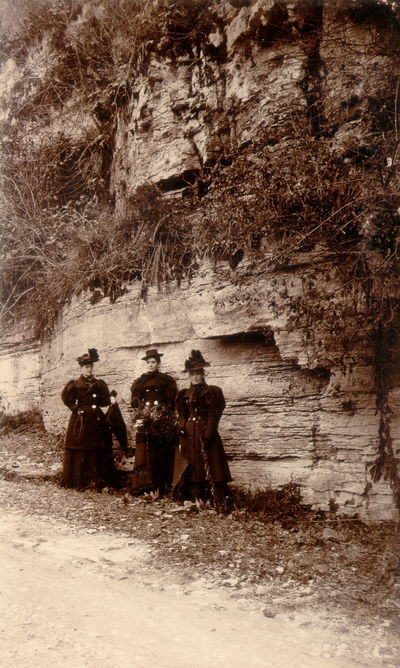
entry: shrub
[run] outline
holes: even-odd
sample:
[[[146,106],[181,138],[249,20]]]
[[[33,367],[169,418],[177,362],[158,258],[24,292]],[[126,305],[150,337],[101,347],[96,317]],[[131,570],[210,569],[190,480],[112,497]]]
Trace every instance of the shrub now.
[[[291,527],[295,522],[304,518],[308,512],[306,507],[301,505],[301,496],[300,487],[292,482],[275,489],[271,488],[235,488],[231,490],[230,503],[237,510],[244,510],[247,516],[252,516],[256,515],[260,520],[268,523],[279,522],[286,527]]]
[[[37,410],[31,409],[33,410],[24,411],[13,414],[4,414],[0,416],[0,433],[4,436],[11,433],[35,433],[46,434],[41,413]]]

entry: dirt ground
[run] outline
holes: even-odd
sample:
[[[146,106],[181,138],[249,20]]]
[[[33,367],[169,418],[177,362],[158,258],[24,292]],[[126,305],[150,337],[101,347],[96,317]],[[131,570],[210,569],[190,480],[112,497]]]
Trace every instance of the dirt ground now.
[[[125,497],[124,491],[82,492],[61,489],[57,481],[62,455],[61,443],[36,429],[25,429],[4,434],[1,438],[0,465],[0,506],[5,523],[3,533],[4,545],[12,544],[13,552],[31,556],[33,544],[40,552],[40,536],[56,543],[61,534],[88,546],[84,557],[71,557],[69,566],[77,568],[82,578],[89,568],[91,577],[100,576],[110,582],[123,578],[126,586],[138,586],[145,591],[162,592],[161,609],[172,592],[175,603],[188,597],[204,610],[220,611],[226,621],[245,618],[252,628],[262,623],[265,632],[272,633],[270,624],[276,624],[275,632],[284,638],[289,628],[291,638],[302,634],[303,649],[286,665],[328,665],[349,667],[354,665],[400,667],[400,584],[398,528],[390,523],[365,524],[359,520],[315,513],[306,514],[290,524],[260,521],[259,515],[233,508],[229,513],[218,515],[213,511],[178,505],[169,500]],[[141,549],[141,556],[114,561],[108,556],[93,560],[88,552],[104,549],[116,542],[118,550]],[[144,665],[169,666],[166,658],[164,663],[145,655]],[[284,652],[276,650],[276,662],[263,665],[285,666]],[[50,564],[58,562],[51,550],[47,555]],[[11,643],[14,634],[8,629],[5,636]],[[181,611],[184,619],[192,613],[183,607]],[[202,663],[203,667],[227,664],[222,663]],[[263,657],[261,645],[254,652]],[[96,665],[89,661],[73,665]],[[182,668],[190,668],[190,664],[182,662]],[[68,656],[62,665],[70,666]],[[11,661],[10,666],[21,665]]]

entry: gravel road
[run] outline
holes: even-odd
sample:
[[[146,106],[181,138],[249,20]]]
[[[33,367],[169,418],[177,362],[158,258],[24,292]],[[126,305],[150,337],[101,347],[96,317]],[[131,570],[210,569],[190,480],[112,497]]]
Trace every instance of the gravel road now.
[[[318,624],[318,618],[305,622],[266,618],[260,609],[243,609],[240,599],[231,599],[223,587],[216,588],[200,577],[184,585],[165,570],[157,570],[150,558],[152,548],[144,542],[114,533],[91,534],[87,529],[69,525],[52,518],[42,519],[11,509],[2,516],[0,529],[1,571],[1,663],[4,668],[44,668],[58,666],[65,668],[129,668],[222,668],[230,665],[238,668],[255,666],[281,668],[374,668],[397,665],[393,656],[386,660],[379,645],[371,647],[370,656],[361,651],[358,641],[360,630],[347,629],[342,636]]]

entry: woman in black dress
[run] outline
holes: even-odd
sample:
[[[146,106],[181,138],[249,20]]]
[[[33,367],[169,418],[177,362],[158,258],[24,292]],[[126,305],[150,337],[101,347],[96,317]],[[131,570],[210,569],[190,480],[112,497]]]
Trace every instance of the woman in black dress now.
[[[175,498],[181,498],[189,493],[194,501],[210,499],[217,508],[225,505],[227,482],[232,481],[227,460],[218,430],[219,421],[225,406],[225,400],[221,388],[206,383],[203,369],[211,364],[205,361],[199,350],[193,350],[185,365],[185,371],[189,373],[190,387],[179,392],[176,401],[176,406],[179,416],[180,443],[175,454],[173,485]]]
[[[110,405],[110,394],[107,384],[102,380],[93,377],[93,364],[99,360],[97,349],[89,349],[88,353],[80,356],[77,360],[81,368],[81,374],[79,378],[70,381],[62,391],[62,399],[64,403],[72,412],[70,418],[66,438],[62,482],[64,486],[79,489],[93,488],[99,490],[108,486],[114,486],[116,477],[112,451],[112,441],[111,430],[100,407],[104,407]]]
[[[131,404],[134,411],[136,430],[136,452],[130,494],[137,494],[158,490],[161,496],[170,489],[172,480],[174,449],[176,438],[176,432],[174,414],[174,407],[177,388],[175,380],[167,374],[159,371],[162,353],[158,353],[157,349],[150,349],[142,359],[146,362],[147,371],[134,381],[131,388]]]

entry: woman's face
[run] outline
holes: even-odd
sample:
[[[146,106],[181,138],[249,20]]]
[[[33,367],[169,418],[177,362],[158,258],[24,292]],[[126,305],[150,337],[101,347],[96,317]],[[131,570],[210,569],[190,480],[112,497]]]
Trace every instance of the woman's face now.
[[[156,358],[150,358],[146,360],[147,366],[147,371],[150,372],[157,370],[158,370],[159,364],[159,363]]]
[[[84,364],[86,365],[82,366],[82,375],[86,377],[88,377],[92,375],[93,371],[93,364]]]
[[[195,385],[200,384],[202,381],[204,377],[204,370],[200,369],[198,370],[189,371],[189,378],[191,383]]]

